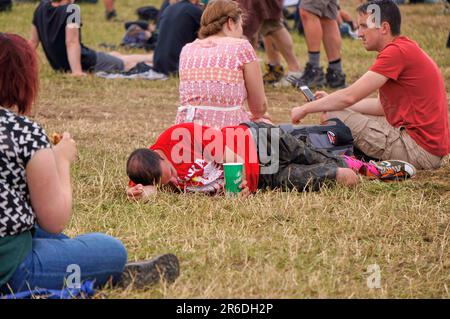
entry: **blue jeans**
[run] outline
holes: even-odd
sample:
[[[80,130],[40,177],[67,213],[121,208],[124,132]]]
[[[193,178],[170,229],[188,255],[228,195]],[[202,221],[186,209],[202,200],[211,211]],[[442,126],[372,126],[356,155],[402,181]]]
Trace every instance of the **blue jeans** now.
[[[81,283],[87,280],[95,281],[95,286],[100,287],[104,285],[111,279],[113,284],[119,280],[127,260],[127,253],[122,243],[113,237],[99,233],[85,234],[72,239],[62,234],[53,235],[37,228],[32,243],[32,250],[23,261],[7,284],[0,288],[0,292],[7,293],[18,292],[36,288],[59,289],[66,287],[66,282],[73,282],[74,266],[79,267]]]

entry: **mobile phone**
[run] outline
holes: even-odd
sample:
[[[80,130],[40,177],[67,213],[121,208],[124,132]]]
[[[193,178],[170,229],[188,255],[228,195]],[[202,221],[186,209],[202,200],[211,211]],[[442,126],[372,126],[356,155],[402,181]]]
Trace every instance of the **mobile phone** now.
[[[315,97],[313,93],[309,88],[308,86],[301,86],[300,89],[303,94],[308,102],[314,101],[315,99]]]

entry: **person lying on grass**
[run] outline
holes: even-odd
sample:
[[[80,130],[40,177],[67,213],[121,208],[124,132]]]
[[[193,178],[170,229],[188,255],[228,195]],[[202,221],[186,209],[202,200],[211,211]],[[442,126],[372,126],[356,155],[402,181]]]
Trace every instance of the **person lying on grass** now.
[[[317,92],[316,96],[317,100],[292,109],[292,122],[297,123],[311,113],[325,112],[322,121],[332,118],[339,118],[351,129],[355,142],[355,146],[370,157],[383,160],[390,158],[409,162],[419,169],[432,169],[439,168],[443,161],[443,157],[450,153],[450,140],[447,96],[443,77],[436,63],[413,41],[401,34],[401,15],[398,6],[391,0],[377,0],[368,2],[358,7],[358,35],[367,51],[377,51],[378,55],[375,62],[366,73],[351,86],[328,95],[324,92]],[[378,98],[368,98],[372,93],[379,92]],[[379,24],[374,17],[379,11]]]
[[[54,0],[50,1],[42,1],[35,10],[32,23],[32,29],[30,43],[32,47],[36,49],[41,41],[46,56],[51,66],[56,71],[69,72],[74,76],[84,76],[88,72],[97,72],[101,71],[110,72],[116,72],[127,71],[134,67],[138,62],[152,63],[152,55],[123,55],[117,52],[106,53],[102,52],[97,52],[83,45],[81,41],[81,20],[79,8],[73,5],[75,0]]]
[[[355,171],[370,177],[378,178],[384,175],[386,179],[400,177],[406,178],[415,175],[414,167],[406,163],[396,163],[402,170],[386,170],[372,163],[368,164],[347,156],[337,157],[328,153],[315,151],[302,141],[272,125],[265,123],[246,122],[238,126],[225,127],[220,130],[192,123],[174,125],[162,133],[154,144],[147,149],[143,148],[133,151],[129,157],[126,166],[127,174],[130,180],[127,191],[127,196],[132,199],[147,199],[150,195],[155,193],[158,186],[167,186],[174,191],[217,193],[223,190],[223,163],[244,163],[243,180],[240,187],[244,196],[259,190],[274,189],[305,191],[310,190],[318,190],[327,182],[350,186],[356,185],[359,179]]]

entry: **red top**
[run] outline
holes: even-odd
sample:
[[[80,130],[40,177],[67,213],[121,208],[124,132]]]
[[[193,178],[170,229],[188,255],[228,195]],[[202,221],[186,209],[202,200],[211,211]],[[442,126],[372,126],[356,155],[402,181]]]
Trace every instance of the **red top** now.
[[[405,127],[408,133],[423,149],[436,156],[444,156],[450,153],[450,137],[449,130],[447,97],[443,78],[437,65],[417,44],[406,37],[400,36],[390,43],[379,53],[375,62],[370,70],[390,78],[380,89],[379,94],[381,103],[385,112],[387,121],[394,127]]]
[[[178,177],[179,187],[183,188],[190,185],[205,184],[206,181],[216,178],[217,173],[217,169],[210,169],[212,162],[217,163],[222,163],[225,147],[227,147],[243,159],[246,171],[246,178],[250,192],[255,192],[257,189],[259,174],[259,162],[257,156],[256,148],[249,129],[245,126],[240,126],[226,127],[220,130],[192,123],[183,123],[171,127],[161,134],[154,145],[150,146],[150,150],[160,150],[174,166],[177,171]],[[223,175],[223,166],[218,164],[218,168]]]

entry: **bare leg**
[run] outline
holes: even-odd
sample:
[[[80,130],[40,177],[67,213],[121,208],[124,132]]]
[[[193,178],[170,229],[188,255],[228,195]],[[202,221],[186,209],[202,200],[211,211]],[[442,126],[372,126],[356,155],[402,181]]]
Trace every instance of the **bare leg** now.
[[[323,36],[323,32],[321,22],[319,17],[303,9],[300,10],[303,25],[304,29],[305,36],[308,49],[309,52],[320,52],[320,48]]]
[[[266,54],[268,61],[269,64],[277,65],[281,64],[281,57],[279,52],[274,46],[273,39],[269,36],[265,36],[264,39],[264,45]]]
[[[114,0],[103,0],[104,6],[105,6],[105,10],[108,12],[112,12],[114,9]]]
[[[274,32],[271,33],[270,36],[275,44],[276,48],[278,49],[285,60],[288,66],[288,71],[293,72],[300,72],[301,70],[300,66],[296,57],[294,53],[293,41],[291,36],[287,30],[287,29],[283,27]]]
[[[117,52],[110,52],[109,54],[113,55],[114,56],[123,60],[125,67],[125,71],[127,71],[132,68],[138,63],[140,62],[144,62],[147,64],[152,65],[153,61],[153,54],[145,54],[147,55],[139,54],[127,55],[123,55]]]
[[[352,22],[353,24],[353,19],[350,14],[346,11],[341,9],[339,12],[338,18],[338,22],[340,23],[345,22]]]
[[[336,20],[326,19],[328,18],[324,18],[320,20],[323,32],[323,40],[326,53],[329,61],[335,61],[341,58],[341,49],[342,41],[338,25]]]

